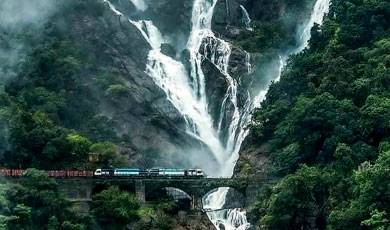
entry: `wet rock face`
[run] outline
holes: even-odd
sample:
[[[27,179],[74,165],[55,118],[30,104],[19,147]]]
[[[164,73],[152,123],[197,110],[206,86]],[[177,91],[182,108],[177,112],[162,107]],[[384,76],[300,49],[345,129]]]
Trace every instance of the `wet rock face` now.
[[[232,208],[241,208],[245,207],[246,202],[246,198],[245,195],[232,188],[230,188],[226,196],[226,200],[225,204],[223,208],[229,209]]]
[[[262,176],[266,176],[269,169],[269,156],[268,158],[270,152],[268,144],[264,144],[260,146],[256,145],[256,141],[250,132],[248,136],[241,147],[240,158],[235,167],[234,172],[234,177],[245,177],[253,175]],[[251,198],[256,199],[256,197],[247,197],[249,201]]]
[[[165,43],[161,45],[161,53],[162,53],[170,57],[174,58],[176,54],[176,52],[175,48],[171,45],[167,43]]]
[[[284,11],[285,5],[282,1],[274,0],[218,0],[213,20],[213,25],[217,28],[229,25],[235,27],[244,27],[242,20],[244,16],[242,10],[240,6],[241,5],[246,9],[251,19],[252,18],[261,21],[269,21],[273,19],[278,18]]]
[[[215,228],[208,218],[206,214],[202,212],[194,215],[195,214],[188,213],[184,211],[179,211],[176,217],[177,223],[177,227],[176,225],[175,230],[210,230],[215,229]]]
[[[232,38],[236,39],[249,34],[249,33],[245,28],[245,26],[242,20],[244,16],[242,11],[239,5],[247,5],[248,0],[219,0],[216,5],[213,18],[213,22],[212,27],[214,31],[228,38]]]
[[[229,62],[229,73],[233,76],[241,76],[247,74],[248,74],[247,52],[246,54],[245,51],[238,47],[234,46],[232,46],[232,51]]]
[[[146,67],[148,55],[151,48],[138,29],[130,23],[125,16],[116,16],[106,5],[101,16],[98,21],[94,15],[75,13],[69,17],[66,23],[71,29],[71,35],[84,53],[88,55],[92,62],[97,64],[84,66],[86,75],[85,84],[91,87],[102,115],[106,117],[113,125],[119,136],[126,137],[126,153],[139,155],[151,151],[165,154],[165,161],[159,162],[159,166],[169,165],[171,161],[170,155],[184,154],[186,148],[192,148],[200,144],[185,133],[185,122],[182,116],[166,98],[165,94],[144,71]],[[126,94],[120,95],[110,95],[95,82],[106,81],[108,76],[112,77],[114,82],[118,82],[126,88]],[[174,48],[167,46],[165,51],[174,57]],[[132,6],[121,5],[122,9]],[[136,161],[129,164],[138,165]],[[178,164],[172,160],[172,164]],[[135,155],[134,159],[139,158]]]
[[[85,53],[91,56],[90,59],[97,63],[94,67],[86,67],[85,73],[95,73],[86,75],[85,83],[91,87],[102,115],[110,121],[120,137],[124,138],[126,152],[132,156],[130,164],[139,165],[137,161],[147,152],[161,153],[164,155],[156,166],[168,166],[185,167],[185,164],[194,164],[186,161],[188,149],[202,149],[201,144],[186,133],[186,127],[184,118],[168,100],[166,95],[145,72],[149,52],[151,47],[137,28],[128,21],[128,16],[135,20],[139,18],[153,21],[167,40],[176,42],[162,44],[161,52],[170,57],[175,58],[180,54],[183,63],[189,70],[189,53],[174,39],[187,38],[191,25],[191,15],[193,0],[156,0],[143,12],[137,11],[131,1],[111,0],[117,9],[125,15],[117,16],[110,10],[107,4],[104,5],[102,15],[96,20],[96,15],[82,14],[76,14],[71,17],[71,22],[66,24],[72,27],[72,35],[80,44],[80,49],[85,49]],[[222,104],[229,87],[226,76],[211,62],[211,56],[205,55],[202,65],[205,77],[206,91],[210,113],[214,119],[214,126],[217,128]],[[231,51],[228,72],[238,82],[247,75],[246,53],[238,47],[231,46]],[[107,88],[102,89],[91,79],[94,78],[103,82],[108,74],[126,88],[126,93],[118,96],[107,93]],[[231,102],[227,99],[223,120],[230,121],[234,112],[234,108]],[[246,93],[245,88],[239,86],[239,107],[245,102]],[[227,130],[227,122],[223,122],[222,129]],[[240,28],[234,27],[239,29],[234,33],[241,34]],[[209,150],[201,150],[206,154]],[[171,36],[177,33],[178,37]]]
[[[225,95],[228,89],[228,85],[227,81],[225,77],[219,70],[215,65],[213,65],[209,59],[205,59],[202,63],[202,69],[205,75],[206,87],[207,91],[206,92],[209,104],[209,109],[210,113],[214,119],[215,123],[214,124],[215,127],[218,127],[218,124],[217,124],[220,113],[220,108],[222,104]]]
[[[148,8],[146,13],[148,14],[158,28],[164,33],[172,34],[183,33],[187,33],[190,31],[191,23],[191,19],[193,0],[156,0],[152,1],[149,1],[153,4],[148,4]]]

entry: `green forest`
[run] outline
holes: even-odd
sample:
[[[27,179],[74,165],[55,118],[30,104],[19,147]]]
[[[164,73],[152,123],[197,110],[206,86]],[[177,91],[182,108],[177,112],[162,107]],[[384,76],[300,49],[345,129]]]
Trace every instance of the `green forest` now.
[[[290,58],[280,81],[271,86],[266,99],[256,113],[252,125],[253,141],[257,146],[266,145],[270,148],[271,174],[280,177],[281,181],[274,187],[264,191],[263,195],[252,211],[251,216],[262,228],[269,229],[368,229],[384,230],[390,228],[390,52],[390,3],[385,0],[332,0],[330,11],[322,26],[313,28],[309,47],[303,52]]]
[[[357,230],[390,230],[390,2],[386,0],[331,0],[331,6],[322,26],[316,25],[312,28],[309,47],[299,54],[291,55],[279,81],[272,83],[265,99],[254,113],[250,128],[250,140],[247,144],[254,148],[267,148],[269,163],[267,175],[278,180],[273,186],[264,187],[256,202],[249,206],[248,218],[255,229],[284,230],[304,229]],[[102,21],[105,6],[93,0],[77,1],[72,4],[66,4],[36,33],[37,28],[29,25],[17,29],[16,33],[6,33],[0,30],[1,49],[12,49],[12,43],[28,41],[27,56],[15,65],[6,67],[11,72],[17,72],[16,76],[0,83],[0,168],[15,168],[28,169],[20,183],[13,183],[5,178],[0,178],[0,229],[42,230],[143,229],[163,230],[176,229],[178,209],[176,204],[164,198],[152,205],[144,205],[131,193],[114,186],[108,188],[94,195],[89,213],[78,214],[60,190],[56,181],[40,170],[67,169],[93,170],[97,168],[125,166],[129,156],[121,152],[121,147],[128,147],[128,136],[118,134],[113,127],[114,121],[102,115],[98,108],[100,98],[95,91],[105,100],[114,103],[129,98],[130,90],[114,68],[105,68],[104,64],[114,62],[95,55],[93,45],[80,42],[71,33],[72,29],[62,24],[67,20],[75,20],[77,11]],[[292,45],[294,38],[287,35],[292,25],[283,28],[270,14],[271,21],[253,20],[254,37],[237,38],[234,43],[250,51],[262,52],[270,48],[277,49]],[[249,163],[237,171],[246,177],[254,176]],[[98,163],[88,160],[91,153],[99,155]],[[146,158],[147,164],[158,157],[152,152]],[[303,1],[286,0],[287,4],[298,5]],[[0,55],[0,63],[8,58]],[[160,114],[156,114],[155,122],[159,122]]]

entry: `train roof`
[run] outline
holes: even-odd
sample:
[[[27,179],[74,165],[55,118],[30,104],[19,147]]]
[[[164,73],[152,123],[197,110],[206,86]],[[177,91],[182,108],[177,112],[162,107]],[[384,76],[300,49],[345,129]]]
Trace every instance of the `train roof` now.
[[[142,169],[134,168],[117,168],[114,170],[119,171],[139,171]]]

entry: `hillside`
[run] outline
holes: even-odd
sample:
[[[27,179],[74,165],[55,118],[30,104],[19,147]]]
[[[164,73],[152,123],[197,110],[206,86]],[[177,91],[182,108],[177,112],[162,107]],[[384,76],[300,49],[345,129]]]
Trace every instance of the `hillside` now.
[[[389,185],[390,153],[389,144],[390,130],[389,121],[390,115],[389,34],[389,20],[390,6],[387,1],[346,1],[332,0],[330,11],[322,27],[313,27],[309,47],[303,53],[290,57],[279,82],[272,84],[260,108],[256,112],[252,123],[251,134],[241,153],[240,162],[237,167],[237,172],[241,175],[265,173],[282,178],[274,188],[265,191],[252,213],[254,220],[267,229],[387,229],[389,225]]]

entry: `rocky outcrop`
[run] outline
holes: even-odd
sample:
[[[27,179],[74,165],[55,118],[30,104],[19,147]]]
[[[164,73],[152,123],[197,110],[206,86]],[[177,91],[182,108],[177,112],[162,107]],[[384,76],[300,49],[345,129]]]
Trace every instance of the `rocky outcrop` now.
[[[193,0],[159,0],[157,1],[152,1],[151,0],[152,4],[148,4],[148,8],[146,12],[160,30],[165,34],[174,34],[173,39],[177,39],[179,34],[186,34],[190,32],[191,26],[191,20],[190,20],[192,12]]]
[[[250,31],[246,30],[245,25],[243,22],[243,18],[244,16],[242,11],[239,5],[245,5],[248,0],[219,0],[216,5],[213,18],[213,23],[212,27],[214,31],[223,36],[230,39],[239,39],[248,36],[252,34]]]
[[[269,163],[269,149],[267,145],[258,146],[252,143],[253,144],[247,144],[243,146],[240,152],[240,158],[235,167],[234,176],[239,177],[245,177],[255,175],[259,177],[268,175]]]
[[[248,74],[248,64],[251,64],[246,62],[250,61],[247,56],[247,53],[242,49],[238,47],[233,45],[231,54],[229,62],[229,73],[236,78],[238,78],[241,76]]]
[[[215,228],[205,213],[193,213],[195,214],[188,213],[184,211],[179,211],[179,212],[176,217],[177,223],[176,228],[175,226],[174,230],[210,230],[215,229]]]
[[[207,59],[202,62],[202,69],[205,76],[205,81],[207,90],[206,92],[208,100],[210,114],[217,119],[213,119],[217,122],[219,117],[220,109],[221,106],[228,88],[228,83],[225,76],[220,72],[218,68]],[[215,124],[216,127],[219,124]]]

